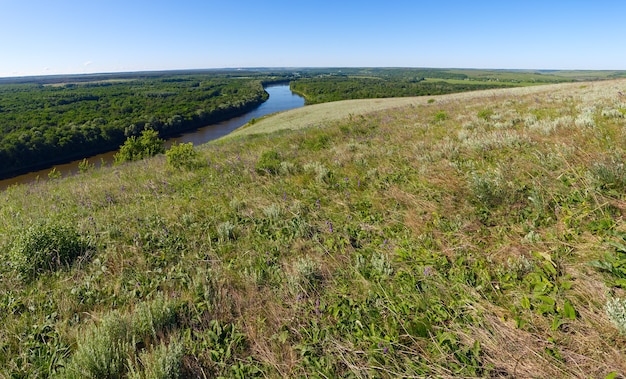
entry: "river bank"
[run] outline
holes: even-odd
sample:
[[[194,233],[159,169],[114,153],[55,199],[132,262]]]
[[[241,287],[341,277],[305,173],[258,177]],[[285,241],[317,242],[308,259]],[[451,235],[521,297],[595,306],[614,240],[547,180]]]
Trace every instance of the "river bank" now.
[[[240,116],[234,117],[224,121],[212,124],[171,137],[166,140],[166,148],[175,143],[186,143],[191,142],[196,146],[224,136],[252,120],[270,114],[304,106],[304,99],[300,96],[292,93],[288,84],[267,85],[265,89],[269,96],[268,100]],[[58,174],[65,176],[74,174],[79,171],[79,164],[84,160],[82,158],[63,164],[57,164],[14,177],[0,180],[0,191],[12,185],[29,183],[48,179],[48,174],[53,170]],[[116,149],[111,151],[90,156],[85,159],[92,165],[99,167],[112,164],[114,155],[119,151]]]

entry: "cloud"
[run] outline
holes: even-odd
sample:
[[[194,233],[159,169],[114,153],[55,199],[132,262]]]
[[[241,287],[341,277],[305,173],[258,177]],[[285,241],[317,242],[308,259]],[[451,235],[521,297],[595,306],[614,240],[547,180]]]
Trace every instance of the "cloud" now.
[[[86,67],[91,65],[94,63],[91,61],[87,61],[82,64]]]

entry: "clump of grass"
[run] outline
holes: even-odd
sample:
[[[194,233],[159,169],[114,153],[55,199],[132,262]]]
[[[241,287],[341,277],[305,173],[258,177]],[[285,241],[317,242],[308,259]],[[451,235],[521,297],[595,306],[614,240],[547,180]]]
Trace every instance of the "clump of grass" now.
[[[175,379],[183,377],[182,368],[183,364],[182,360],[184,356],[184,345],[180,340],[170,340],[169,344],[161,343],[151,351],[144,351],[140,353],[137,362],[129,368],[129,378],[134,379]]]
[[[317,182],[322,183],[326,182],[330,178],[331,174],[330,170],[324,165],[320,161],[316,161],[305,164],[303,168],[304,168],[305,172],[312,172],[315,174],[315,178]]]
[[[262,153],[257,163],[256,167],[256,171],[261,174],[267,174],[274,175],[279,173],[281,166],[281,157],[279,153],[273,150],[269,150]]]
[[[482,173],[473,173],[470,178],[470,188],[477,202],[481,205],[489,209],[495,208],[499,206],[509,199],[510,191],[500,171],[497,170],[481,174]]]
[[[436,122],[442,122],[448,119],[449,117],[446,111],[442,110],[439,110],[434,116],[435,123]]]
[[[221,223],[217,226],[217,231],[218,237],[220,241],[227,241],[235,238],[235,224],[229,220],[226,221]]]
[[[317,291],[322,282],[323,277],[320,264],[309,257],[304,257],[298,259],[294,264],[292,274],[288,276],[288,282],[291,293],[298,295],[310,295]]]
[[[590,170],[591,175],[595,182],[597,187],[601,190],[614,195],[618,195],[622,193],[626,190],[626,169],[624,165],[624,160],[618,156],[609,158],[606,162],[600,162],[594,163]]]

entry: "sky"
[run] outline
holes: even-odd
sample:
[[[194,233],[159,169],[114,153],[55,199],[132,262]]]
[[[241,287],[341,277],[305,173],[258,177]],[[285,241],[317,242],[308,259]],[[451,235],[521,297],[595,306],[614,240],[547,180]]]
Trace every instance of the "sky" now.
[[[479,1],[423,0],[332,0],[301,1],[269,0],[0,0],[0,77],[16,76],[186,69],[266,67],[396,67],[626,70],[626,21],[626,1],[591,0],[587,1],[517,0]]]

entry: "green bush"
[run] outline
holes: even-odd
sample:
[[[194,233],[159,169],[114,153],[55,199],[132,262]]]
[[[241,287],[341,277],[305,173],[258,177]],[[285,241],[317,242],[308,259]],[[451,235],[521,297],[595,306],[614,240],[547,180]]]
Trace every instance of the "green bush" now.
[[[194,148],[192,142],[184,144],[175,144],[168,150],[166,152],[167,163],[174,168],[179,169],[183,168],[190,170],[201,167],[203,164],[201,156]]]
[[[13,268],[27,278],[31,279],[44,272],[57,270],[65,266],[71,265],[77,258],[86,253],[89,249],[88,245],[77,231],[72,227],[52,222],[47,222],[34,225],[18,234],[12,245],[10,252],[10,257]]]

